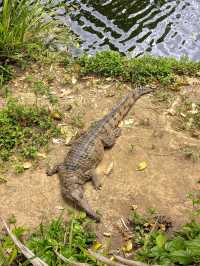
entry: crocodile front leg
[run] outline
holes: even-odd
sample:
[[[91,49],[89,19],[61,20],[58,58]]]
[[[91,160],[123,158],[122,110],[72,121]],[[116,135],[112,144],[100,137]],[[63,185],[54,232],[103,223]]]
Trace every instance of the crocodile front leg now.
[[[58,173],[61,168],[62,166],[63,168],[63,164],[58,164],[56,165],[52,168],[47,169],[46,174],[49,176],[51,176],[57,173]]]
[[[116,138],[120,136],[121,132],[121,129],[119,128],[114,129],[112,132],[107,133],[109,132],[105,132],[100,135],[100,138],[105,148],[109,148],[113,147],[116,141]]]

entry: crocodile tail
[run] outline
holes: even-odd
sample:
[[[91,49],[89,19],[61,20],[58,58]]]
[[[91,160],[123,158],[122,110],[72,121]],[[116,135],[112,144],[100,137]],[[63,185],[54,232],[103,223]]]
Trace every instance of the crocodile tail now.
[[[93,219],[97,222],[100,222],[100,217],[92,210],[87,201],[84,197],[78,201],[77,204],[83,211],[85,211],[88,216]]]
[[[153,90],[151,87],[146,87],[148,86],[144,87],[137,87],[134,92],[134,96],[135,100],[136,100],[142,96],[143,95],[151,93]]]

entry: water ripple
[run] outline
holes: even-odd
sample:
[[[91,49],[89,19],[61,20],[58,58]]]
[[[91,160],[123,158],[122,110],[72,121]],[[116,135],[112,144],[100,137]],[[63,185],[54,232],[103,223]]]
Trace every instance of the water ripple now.
[[[81,46],[83,50],[91,54],[95,53],[99,50],[112,49],[117,50],[129,56],[137,56],[144,53],[150,53],[156,55],[174,56],[179,57],[183,55],[188,55],[191,59],[200,60],[200,1],[198,0],[125,0],[81,0],[72,2],[79,6],[72,14],[70,18],[72,30],[81,37]]]

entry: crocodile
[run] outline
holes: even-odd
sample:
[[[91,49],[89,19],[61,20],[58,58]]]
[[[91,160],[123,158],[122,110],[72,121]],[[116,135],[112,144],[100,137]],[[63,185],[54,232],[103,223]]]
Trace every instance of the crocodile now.
[[[117,137],[120,136],[121,130],[118,126],[119,124],[129,111],[135,102],[143,95],[153,91],[148,87],[141,87],[133,91],[132,91],[126,96],[106,115],[101,119],[94,124],[96,125],[91,125],[88,130],[72,143],[71,147],[65,158],[63,163],[56,165],[51,169],[47,170],[47,175],[51,175],[58,173],[61,185],[61,191],[64,199],[68,200],[75,204],[80,209],[84,210],[89,217],[100,223],[100,216],[91,209],[84,195],[83,184],[91,180],[95,189],[100,189],[101,185],[97,174],[95,173],[95,169],[103,157],[104,152],[104,148],[111,148],[115,143]]]

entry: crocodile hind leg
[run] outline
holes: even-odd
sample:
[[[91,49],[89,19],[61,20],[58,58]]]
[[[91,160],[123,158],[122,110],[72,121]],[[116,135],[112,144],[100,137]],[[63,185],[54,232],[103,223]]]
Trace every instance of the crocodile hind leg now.
[[[51,176],[59,172],[60,168],[64,165],[60,164],[55,165],[53,168],[51,168],[47,169],[46,174],[49,176]]]
[[[99,179],[100,179],[98,175],[96,174],[95,169],[92,169],[88,171],[84,174],[88,176],[88,180],[91,180],[95,189],[97,190],[101,189],[101,183]]]
[[[115,142],[117,137],[119,137],[121,133],[121,129],[119,128],[115,128],[117,129],[113,129],[115,130],[111,132],[113,133],[108,132],[110,133],[106,132],[102,133],[100,137],[101,137],[101,140],[105,148],[110,148],[114,146]]]

